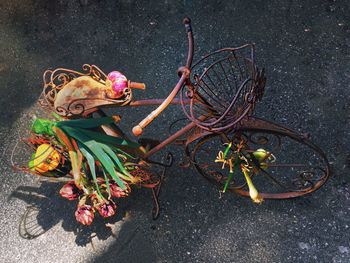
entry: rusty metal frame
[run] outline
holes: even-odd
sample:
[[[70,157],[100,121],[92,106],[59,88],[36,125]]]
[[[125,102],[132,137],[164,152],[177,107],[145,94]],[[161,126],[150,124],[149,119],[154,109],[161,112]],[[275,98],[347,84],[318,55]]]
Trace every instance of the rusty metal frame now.
[[[100,105],[90,109],[85,109],[82,100],[94,100],[94,98],[79,99],[71,102],[66,109],[53,109],[65,117],[73,117],[77,115],[87,116],[97,110],[101,115],[100,106],[118,106],[133,107],[159,105],[154,110],[133,128],[134,135],[139,136],[148,125],[167,107],[172,104],[181,106],[189,123],[147,152],[142,158],[149,160],[153,155],[180,138],[184,138],[187,155],[191,157],[190,145],[197,143],[202,139],[211,136],[223,135],[234,132],[238,134],[247,130],[263,131],[268,133],[286,136],[313,149],[325,163],[325,175],[311,188],[301,191],[296,191],[276,194],[262,193],[263,198],[281,199],[297,197],[315,191],[327,181],[330,173],[329,164],[325,155],[319,147],[309,141],[307,135],[299,133],[283,126],[264,120],[256,118],[252,116],[256,103],[262,99],[265,87],[266,79],[264,70],[259,70],[255,63],[255,44],[248,44],[235,48],[223,48],[208,54],[192,65],[194,50],[194,42],[190,20],[186,18],[184,22],[188,39],[188,53],[186,65],[178,69],[179,80],[166,99],[149,99],[132,101],[132,93],[128,91],[122,99],[111,99],[107,97]],[[49,70],[44,73],[44,88],[41,101],[43,105],[52,107],[58,92],[72,79],[79,76],[90,76],[95,80],[103,84],[106,82],[106,74],[96,66],[85,64],[82,72],[63,69]],[[106,129],[118,136],[125,136],[119,128],[117,126]],[[233,190],[240,195],[247,196],[248,192],[242,188]],[[159,189],[152,192],[158,207]],[[221,92],[230,93],[223,100],[221,96]],[[192,158],[193,163],[199,172],[203,174],[201,170]],[[195,71],[201,68],[201,64],[205,65],[199,74]],[[71,113],[71,106],[75,110],[81,110],[76,113]],[[234,93],[227,92],[232,89]],[[216,81],[213,80],[215,75]],[[179,98],[175,97],[179,94]]]
[[[277,137],[279,146],[284,138],[288,138],[292,140],[296,143],[302,144],[314,153],[316,158],[323,164],[323,167],[317,167],[321,175],[318,177],[311,172],[307,172],[314,178],[309,178],[309,183],[307,187],[299,186],[296,190],[282,189],[285,190],[277,193],[264,192],[260,193],[262,197],[268,199],[286,199],[298,197],[308,194],[317,190],[326,183],[330,175],[330,166],[327,158],[323,151],[316,145],[309,140],[309,134],[300,133],[278,124],[269,121],[254,117],[251,117],[243,122],[237,130],[226,131],[223,133],[208,133],[203,136],[198,137],[195,139],[199,139],[192,149],[190,148],[190,144],[187,144],[186,149],[186,153],[199,173],[211,182],[218,185],[222,185],[221,179],[213,176],[215,168],[210,168],[207,163],[199,163],[196,157],[199,146],[206,148],[203,144],[207,141],[211,140],[215,137],[220,137],[225,142],[229,142],[228,134],[233,133],[238,137],[241,137],[245,132],[260,133],[266,133]],[[249,192],[245,189],[246,185],[244,184],[229,188],[229,190],[243,196],[249,196]],[[264,170],[260,171],[272,180],[272,183],[278,183],[278,178],[273,177],[272,175]],[[291,167],[293,168],[304,167],[305,165],[301,163],[295,163],[291,164],[282,166],[284,167]],[[301,175],[296,173],[295,183],[305,179]],[[265,144],[269,143],[267,138],[262,138],[267,141],[263,143]],[[270,167],[283,167],[277,164]],[[249,138],[249,142],[254,142]],[[306,175],[306,170],[302,172]]]

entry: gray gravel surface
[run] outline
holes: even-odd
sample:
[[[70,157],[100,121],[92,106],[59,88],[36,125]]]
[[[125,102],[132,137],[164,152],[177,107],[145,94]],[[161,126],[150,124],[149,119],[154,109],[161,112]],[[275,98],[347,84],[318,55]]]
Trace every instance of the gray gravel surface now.
[[[0,141],[1,164],[0,171],[0,227],[0,262],[246,262],[350,262],[350,187],[349,183],[350,151],[350,103],[350,5],[348,1],[188,1],[131,1],[94,0],[78,1],[60,0],[56,1],[2,0],[0,4],[0,106],[1,110]],[[283,201],[267,201],[259,206],[252,204],[250,200],[233,195],[226,195],[219,200],[218,190],[190,169],[179,168],[182,152],[178,147],[170,148],[176,158],[175,165],[170,169],[161,194],[161,216],[156,222],[151,219],[150,212],[152,205],[149,191],[137,190],[119,206],[119,215],[106,221],[97,218],[93,226],[83,227],[76,223],[73,215],[76,204],[58,197],[59,185],[39,181],[31,176],[14,172],[9,165],[9,153],[29,125],[32,116],[39,112],[35,103],[42,86],[41,74],[48,68],[63,67],[78,69],[85,63],[97,64],[106,72],[116,69],[126,73],[130,79],[146,82],[148,89],[144,92],[140,91],[135,95],[140,98],[165,96],[177,80],[176,69],[184,63],[187,43],[181,20],[186,14],[192,18],[196,44],[196,54],[202,54],[225,46],[237,46],[249,42],[257,43],[258,64],[266,67],[268,78],[266,95],[257,108],[256,114],[290,126],[295,129],[310,132],[313,140],[326,152],[332,166],[333,175],[327,185],[312,195],[299,199]],[[32,240],[22,239],[18,234],[19,221],[27,206],[38,207],[36,222],[46,233]],[[145,136],[163,138],[168,134],[165,128],[175,119],[183,116],[181,111],[170,107],[146,132]],[[117,112],[124,115],[123,126],[129,128],[151,110],[138,108],[128,111],[121,109]]]

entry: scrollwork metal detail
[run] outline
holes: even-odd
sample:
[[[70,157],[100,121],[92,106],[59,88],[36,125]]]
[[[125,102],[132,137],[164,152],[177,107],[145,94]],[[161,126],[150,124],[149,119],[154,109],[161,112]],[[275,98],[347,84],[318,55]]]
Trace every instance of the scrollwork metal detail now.
[[[55,111],[61,116],[68,117],[86,115],[96,110],[98,106],[112,104],[120,106],[123,106],[129,103],[132,99],[132,92],[128,88],[124,90],[124,97],[117,99],[109,98],[106,94],[104,98],[98,98],[92,97],[73,99],[65,106],[58,106],[54,108],[55,101],[59,92],[70,82],[79,77],[88,76],[105,86],[107,76],[101,69],[94,65],[84,64],[82,67],[82,72],[63,68],[58,68],[54,70],[48,70],[44,72],[43,77],[44,86],[39,101],[40,104],[45,107]],[[94,102],[97,107],[87,108],[86,106],[86,102]]]

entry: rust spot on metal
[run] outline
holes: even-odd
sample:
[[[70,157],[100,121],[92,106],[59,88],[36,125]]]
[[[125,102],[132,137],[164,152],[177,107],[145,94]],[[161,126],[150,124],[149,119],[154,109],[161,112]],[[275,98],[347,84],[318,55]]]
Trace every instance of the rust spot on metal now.
[[[84,79],[78,79],[80,78],[76,79],[75,87],[78,88],[80,88],[89,87],[90,83],[88,80]]]
[[[93,87],[95,88],[89,88],[85,93],[86,97],[91,98],[102,97],[99,95],[103,92],[97,87]]]

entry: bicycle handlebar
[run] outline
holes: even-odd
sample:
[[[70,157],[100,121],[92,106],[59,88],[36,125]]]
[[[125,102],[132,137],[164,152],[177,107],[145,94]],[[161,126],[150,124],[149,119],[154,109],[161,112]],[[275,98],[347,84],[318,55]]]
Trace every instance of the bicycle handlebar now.
[[[147,86],[143,83],[135,82],[133,82],[129,80],[128,83],[128,87],[131,88],[140,89],[144,90],[146,87]]]
[[[192,62],[193,58],[194,44],[193,35],[191,26],[191,22],[190,18],[187,17],[183,19],[183,24],[185,25],[186,33],[187,31],[188,41],[188,55],[186,65],[186,66],[189,70],[191,67]]]
[[[143,133],[143,129],[153,121],[171,102],[177,94],[185,82],[189,78],[190,72],[190,68],[192,63],[193,57],[194,43],[191,25],[191,21],[188,17],[183,20],[183,23],[185,26],[188,38],[188,53],[186,65],[185,67],[180,67],[178,72],[180,79],[172,91],[159,107],[153,111],[137,125],[133,127],[132,131],[135,136],[139,136]]]

